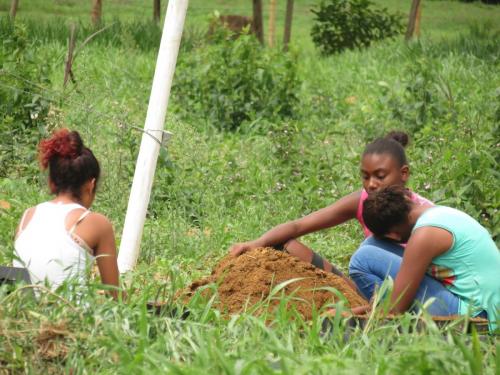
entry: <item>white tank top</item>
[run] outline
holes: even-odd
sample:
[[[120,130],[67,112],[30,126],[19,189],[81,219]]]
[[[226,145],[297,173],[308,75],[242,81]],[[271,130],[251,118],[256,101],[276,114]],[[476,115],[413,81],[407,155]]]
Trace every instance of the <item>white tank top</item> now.
[[[82,286],[85,282],[90,268],[95,258],[88,247],[73,232],[76,226],[89,212],[82,206],[78,204],[68,204],[45,202],[36,206],[34,213],[26,228],[22,229],[24,217],[21,221],[21,230],[15,242],[15,254],[17,258],[12,264],[17,267],[25,267],[29,271],[32,283],[43,283],[47,280],[53,291],[65,281],[74,278]],[[81,207],[86,210],[69,231],[66,228],[65,221],[68,213]],[[81,245],[75,241],[81,241]]]

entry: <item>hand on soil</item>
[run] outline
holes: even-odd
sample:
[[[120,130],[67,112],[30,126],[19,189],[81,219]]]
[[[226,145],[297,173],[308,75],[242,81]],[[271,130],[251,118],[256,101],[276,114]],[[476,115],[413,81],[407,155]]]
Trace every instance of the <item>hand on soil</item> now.
[[[356,307],[353,307],[351,310],[354,315],[363,315],[369,313],[371,310],[371,305],[369,304],[360,306]]]
[[[371,305],[367,304],[367,305],[358,306],[353,308],[349,310],[345,310],[341,312],[342,317],[349,317],[352,315],[364,315],[370,312],[371,309]],[[336,314],[336,309],[330,309],[326,311],[326,315],[329,316],[335,316]]]
[[[325,315],[330,317],[334,317],[336,314],[336,309],[330,309],[326,311]],[[341,316],[345,318],[349,317],[354,314],[352,314],[351,310],[345,310],[341,312]]]
[[[246,242],[242,243],[238,243],[232,246],[229,251],[231,255],[236,256],[238,256],[246,252],[255,248],[257,247],[251,244],[251,242]]]

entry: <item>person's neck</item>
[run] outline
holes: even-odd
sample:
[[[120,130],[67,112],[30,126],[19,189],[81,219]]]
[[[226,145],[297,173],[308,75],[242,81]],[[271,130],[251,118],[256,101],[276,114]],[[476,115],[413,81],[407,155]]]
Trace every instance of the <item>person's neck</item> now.
[[[58,203],[67,204],[76,203],[82,205],[82,204],[81,200],[78,199],[73,196],[72,194],[68,193],[60,193],[51,201],[54,203]]]
[[[433,206],[425,204],[422,205],[416,204],[412,202],[412,206],[408,215],[409,221],[412,227],[416,224],[416,222],[425,211],[426,211]]]

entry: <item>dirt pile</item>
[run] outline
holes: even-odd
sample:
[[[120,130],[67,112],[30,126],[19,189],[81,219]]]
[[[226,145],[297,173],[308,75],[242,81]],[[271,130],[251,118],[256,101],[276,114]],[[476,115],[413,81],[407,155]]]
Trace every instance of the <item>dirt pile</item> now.
[[[286,253],[267,248],[260,248],[248,252],[236,257],[229,255],[223,258],[214,269],[209,277],[193,282],[189,287],[186,293],[188,297],[192,296],[196,290],[202,286],[212,283],[218,283],[218,303],[217,308],[230,314],[239,312],[267,298],[274,287],[288,280],[301,278],[285,286],[283,290],[286,295],[294,295],[287,307],[292,303],[305,320],[311,318],[313,307],[318,310],[325,304],[335,302],[340,298],[330,291],[320,288],[329,287],[338,290],[347,300],[351,308],[368,303],[357,294],[343,279],[333,274],[325,272]],[[279,305],[280,291],[270,302],[270,308]],[[208,295],[211,291],[207,289],[202,293]]]

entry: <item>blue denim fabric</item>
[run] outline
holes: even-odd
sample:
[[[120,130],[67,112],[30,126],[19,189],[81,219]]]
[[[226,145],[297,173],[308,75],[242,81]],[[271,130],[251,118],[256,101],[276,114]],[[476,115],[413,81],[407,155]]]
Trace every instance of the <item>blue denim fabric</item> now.
[[[363,295],[368,299],[372,297],[376,287],[380,286],[384,280],[388,276],[395,279],[401,265],[404,248],[396,243],[369,237],[360,246],[351,259],[349,267],[349,274]],[[416,304],[413,305],[412,310],[418,309],[426,301],[431,298],[435,298],[435,300],[426,310],[432,315],[454,315],[459,313],[459,297],[454,294],[447,289],[437,280],[426,274],[422,281],[415,297]]]

